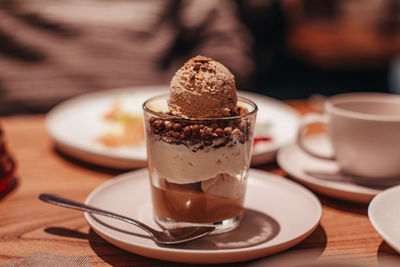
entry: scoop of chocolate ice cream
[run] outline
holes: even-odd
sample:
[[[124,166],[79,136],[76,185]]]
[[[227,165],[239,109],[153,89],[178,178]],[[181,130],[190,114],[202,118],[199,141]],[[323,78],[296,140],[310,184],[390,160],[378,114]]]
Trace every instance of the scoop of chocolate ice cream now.
[[[231,111],[236,107],[237,101],[236,88],[233,74],[224,66],[220,63],[209,58],[201,56],[196,56],[185,63],[183,67],[178,70],[172,79],[170,85],[171,89],[170,96],[168,100],[168,105],[171,113],[177,116],[181,116],[191,118],[213,118],[226,117],[231,115]]]

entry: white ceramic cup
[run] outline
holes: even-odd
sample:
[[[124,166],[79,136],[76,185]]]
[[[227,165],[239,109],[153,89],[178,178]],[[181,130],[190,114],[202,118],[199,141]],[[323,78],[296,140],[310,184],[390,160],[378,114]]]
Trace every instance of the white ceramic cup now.
[[[400,96],[398,95],[379,93],[349,93],[334,96],[327,99],[324,104],[324,114],[312,114],[304,117],[301,123],[297,140],[298,145],[306,152],[318,158],[328,159],[337,161],[343,173],[366,178],[400,178]],[[304,134],[308,126],[314,123],[322,123],[326,124],[329,139],[331,143],[334,152],[334,156],[327,156],[310,149],[304,144]]]

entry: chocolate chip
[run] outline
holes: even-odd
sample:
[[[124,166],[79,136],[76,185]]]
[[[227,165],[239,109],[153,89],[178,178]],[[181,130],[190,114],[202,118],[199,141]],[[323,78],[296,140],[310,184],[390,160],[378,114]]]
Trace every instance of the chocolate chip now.
[[[203,128],[205,129],[201,129],[200,132],[201,138],[206,139],[206,140],[210,138],[212,133],[212,129],[206,126],[206,127]]]
[[[218,136],[222,137],[224,133],[224,130],[220,128],[216,128],[218,129],[214,129],[216,130],[214,131]]]
[[[167,130],[168,131],[173,129],[173,123],[169,121],[165,121],[165,130]]]
[[[151,118],[153,119],[149,121],[151,126],[154,127],[155,127],[155,126],[158,121],[158,120],[155,119],[155,118]]]
[[[180,131],[182,128],[182,124],[180,123],[174,123],[173,128],[175,131]]]
[[[192,131],[191,127],[187,126],[183,129],[184,132],[184,136],[189,137],[187,136],[191,136],[192,132]]]
[[[182,135],[178,132],[173,132],[174,134],[175,139],[176,138],[180,138],[181,136]],[[182,139],[182,138],[181,137],[181,139]]]
[[[191,126],[192,132],[194,135],[199,135],[200,133],[200,126],[197,124]]]
[[[232,135],[238,136],[239,140],[239,142],[243,144],[245,140],[245,136],[243,132],[238,129],[234,129],[232,132]]]
[[[155,122],[155,126],[157,130],[163,130],[165,125],[163,120],[158,120]]]
[[[232,127],[225,127],[224,130],[225,134],[229,136],[232,134]]]
[[[205,127],[204,130],[204,131],[206,134],[211,135],[212,133],[212,131],[213,129],[209,127]]]
[[[241,130],[237,128],[232,131],[232,135],[236,135],[241,136],[244,134],[242,133],[244,132],[240,131]]]

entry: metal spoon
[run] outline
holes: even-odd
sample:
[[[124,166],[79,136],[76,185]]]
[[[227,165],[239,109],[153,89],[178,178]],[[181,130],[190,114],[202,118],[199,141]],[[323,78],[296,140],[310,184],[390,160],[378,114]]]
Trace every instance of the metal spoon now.
[[[152,238],[156,243],[163,244],[177,244],[186,242],[203,237],[215,230],[215,227],[211,226],[189,227],[185,227],[173,229],[168,230],[158,231],[136,220],[111,212],[103,210],[77,202],[54,195],[50,194],[40,194],[39,199],[48,203],[68,208],[75,209],[106,216],[116,219],[121,220],[134,225],[140,228],[149,233]]]

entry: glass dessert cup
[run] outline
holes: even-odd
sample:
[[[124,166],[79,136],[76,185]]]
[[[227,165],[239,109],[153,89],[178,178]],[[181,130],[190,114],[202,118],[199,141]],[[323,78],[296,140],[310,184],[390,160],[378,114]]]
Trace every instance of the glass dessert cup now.
[[[230,231],[238,226],[243,215],[247,177],[250,164],[257,107],[252,101],[239,97],[237,108],[232,117],[214,118],[186,118],[174,116],[169,113],[167,102],[168,95],[151,98],[143,104],[145,124],[148,164],[154,216],[155,221],[162,227],[168,229],[187,226],[216,226],[215,234]]]

